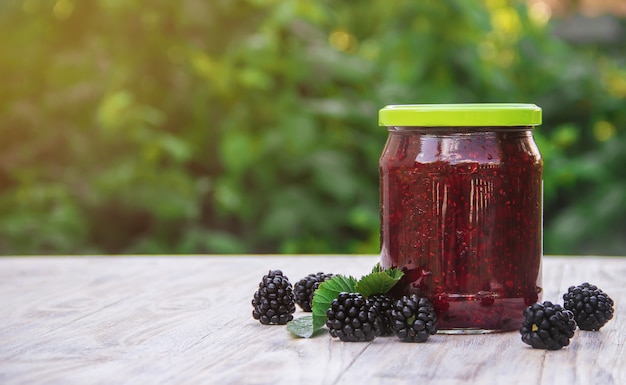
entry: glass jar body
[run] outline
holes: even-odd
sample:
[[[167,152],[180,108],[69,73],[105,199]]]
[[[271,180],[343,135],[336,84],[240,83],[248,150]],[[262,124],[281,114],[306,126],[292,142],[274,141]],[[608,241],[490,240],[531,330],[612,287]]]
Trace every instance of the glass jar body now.
[[[529,127],[388,127],[389,135],[379,163],[381,227],[381,264],[382,268],[399,267],[406,274],[396,289],[396,295],[414,293],[431,298],[438,314],[440,331],[452,333],[477,333],[516,330],[521,326],[523,308],[539,300],[541,295],[542,223],[542,159]]]

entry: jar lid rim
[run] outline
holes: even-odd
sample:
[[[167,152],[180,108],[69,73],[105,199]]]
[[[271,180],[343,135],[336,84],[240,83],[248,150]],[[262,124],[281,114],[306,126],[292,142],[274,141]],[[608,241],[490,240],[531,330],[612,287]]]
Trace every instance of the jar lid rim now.
[[[379,126],[426,126],[430,127],[471,126],[536,126],[542,123],[542,109],[535,104],[513,103],[469,103],[467,104],[417,104],[387,105],[379,111]]]

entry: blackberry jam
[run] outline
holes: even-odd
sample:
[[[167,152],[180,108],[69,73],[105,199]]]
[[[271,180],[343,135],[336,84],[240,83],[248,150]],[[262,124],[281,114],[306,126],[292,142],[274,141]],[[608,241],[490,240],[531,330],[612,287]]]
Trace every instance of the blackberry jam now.
[[[532,128],[541,123],[541,109],[532,104],[455,104],[451,105],[405,105],[387,106],[380,111],[379,124],[387,127],[389,134],[380,161],[381,263],[383,268],[398,267],[406,273],[398,287],[397,295],[415,293],[429,298],[434,304],[438,315],[440,332],[453,334],[482,333],[519,330],[523,319],[523,309],[541,298],[542,218],[542,158],[533,138]]]

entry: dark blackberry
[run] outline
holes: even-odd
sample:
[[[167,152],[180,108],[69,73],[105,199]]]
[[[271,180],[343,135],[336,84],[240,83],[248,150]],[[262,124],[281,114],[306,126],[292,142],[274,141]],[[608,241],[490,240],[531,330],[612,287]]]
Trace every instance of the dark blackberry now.
[[[370,341],[380,334],[381,328],[381,319],[379,311],[373,304],[360,294],[356,293],[341,292],[332,302],[330,307],[327,311],[327,318],[326,325],[330,330],[330,335],[346,342],[355,342]]]
[[[268,274],[263,276],[258,289],[254,294],[252,305],[254,308],[252,314],[254,318],[258,320],[263,324],[276,324],[283,325],[292,320],[295,309],[295,304],[292,286],[287,277],[279,270],[271,270]]]
[[[559,305],[548,301],[541,303],[536,303],[527,307],[523,312],[524,318],[520,331],[522,337],[522,341],[536,349],[558,350],[565,346],[569,345],[570,339],[573,337],[576,326],[572,312],[564,309]]]
[[[568,292],[563,295],[564,304],[564,308],[571,311],[578,326],[581,330],[596,331],[606,324],[613,316],[614,309],[613,308],[614,302],[610,297],[596,286],[586,282],[578,286],[572,286],[568,288]]]
[[[312,304],[314,292],[319,286],[323,282],[333,277],[333,274],[328,274],[319,272],[315,274],[310,274],[299,281],[294,285],[295,302],[301,307],[304,312],[312,312]]]
[[[394,300],[393,298],[387,295],[381,294],[377,294],[369,297],[368,299],[378,310],[381,316],[381,336],[387,336],[395,334],[392,328],[392,315],[391,313],[393,308]]]
[[[395,302],[392,312],[392,327],[398,337],[405,342],[425,342],[429,337],[437,332],[437,317],[432,303],[426,298],[419,298],[416,293],[409,296],[404,296]]]

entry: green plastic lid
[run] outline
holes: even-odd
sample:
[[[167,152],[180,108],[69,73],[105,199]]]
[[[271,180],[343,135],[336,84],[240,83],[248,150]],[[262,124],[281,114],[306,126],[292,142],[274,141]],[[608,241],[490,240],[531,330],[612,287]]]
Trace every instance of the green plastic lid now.
[[[383,108],[379,111],[379,126],[397,126],[448,127],[453,126],[457,127],[478,126],[488,127],[499,126],[533,126],[540,125],[542,121],[542,112],[541,108],[533,104],[497,103],[486,103],[482,104],[424,104],[402,105],[390,105]]]

